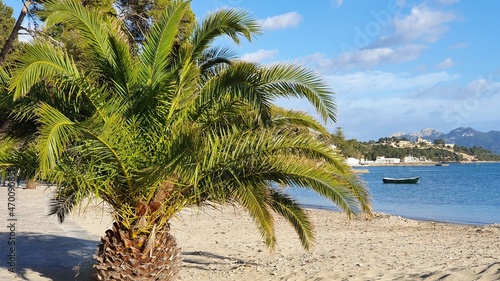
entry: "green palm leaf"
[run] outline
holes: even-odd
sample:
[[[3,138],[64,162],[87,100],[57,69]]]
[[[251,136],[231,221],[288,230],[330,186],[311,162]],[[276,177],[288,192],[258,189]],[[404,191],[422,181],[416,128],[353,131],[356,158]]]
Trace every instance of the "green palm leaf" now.
[[[263,70],[262,75],[262,83],[260,87],[261,91],[266,93],[274,98],[283,98],[295,97],[307,99],[314,107],[318,114],[322,117],[324,121],[330,120],[335,121],[336,111],[336,106],[333,100],[332,92],[328,88],[321,80],[318,76],[311,71],[300,66],[289,64],[277,64]]]
[[[266,93],[259,90],[261,82],[260,77],[260,69],[257,64],[244,62],[237,62],[229,65],[223,70],[219,72],[204,84],[202,90],[200,98],[200,103],[211,103],[216,102],[220,99],[228,96],[232,99],[240,99],[251,104],[251,106],[257,110],[259,116],[260,122],[265,123],[270,120],[270,111],[271,103],[270,96]]]
[[[286,129],[289,128],[298,129],[302,128],[307,130],[313,130],[326,136],[329,134],[326,128],[322,125],[310,115],[304,112],[297,111],[293,110],[287,110],[282,108],[276,107],[271,107],[273,119],[272,121],[274,126],[283,127]]]
[[[231,9],[222,9],[214,12],[204,19],[201,25],[196,28],[191,41],[194,44],[193,57],[199,57],[203,52],[214,40],[222,35],[227,35],[237,44],[241,43],[240,42],[239,36],[242,36],[251,41],[253,35],[257,35],[260,34],[260,27],[258,23],[249,16],[249,14],[243,11]]]
[[[18,99],[26,95],[35,84],[41,81],[57,81],[63,78],[70,79],[78,79],[80,76],[79,72],[71,58],[61,49],[47,43],[36,43],[36,44],[26,46],[26,55],[21,57],[20,62],[20,66],[17,71],[14,72],[9,90],[14,91],[14,100]]]
[[[127,79],[131,68],[131,58],[124,35],[121,31],[121,23],[100,13],[92,12],[85,8],[79,1],[73,0],[53,0],[43,4],[46,10],[40,14],[46,16],[45,25],[49,27],[57,24],[63,22],[77,29],[93,54],[94,55],[89,57],[95,61],[93,70],[105,75],[112,81],[124,87],[128,81]]]
[[[5,70],[3,66],[0,66],[0,85],[3,87],[7,87],[9,82],[10,77],[6,70]]]
[[[40,131],[40,140],[38,144],[38,148],[40,155],[40,163],[42,171],[47,172],[54,168],[58,159],[73,139],[78,137],[78,130],[74,127],[75,123],[70,120],[56,109],[46,104],[41,103],[36,112],[37,115],[41,124]]]
[[[270,205],[273,210],[278,214],[285,218],[291,225],[297,233],[304,249],[310,250],[315,242],[313,229],[309,218],[307,214],[304,210],[294,199],[287,195],[275,189],[271,189],[271,196],[272,200]]]
[[[235,175],[235,186],[228,188],[234,190],[234,199],[240,204],[241,204],[254,220],[261,234],[264,238],[266,244],[270,249],[274,249],[276,242],[274,227],[274,220],[269,207],[269,192],[267,188],[263,188],[260,184],[256,183],[256,181],[246,182],[238,180],[237,175]]]
[[[169,58],[178,30],[180,21],[185,10],[189,2],[175,1],[169,7],[165,14],[161,17],[151,30],[147,36],[141,56],[142,65],[144,66],[144,79],[143,83],[155,85],[157,82],[159,74],[164,72],[169,64]]]
[[[109,19],[103,15],[98,13],[94,13],[86,9],[79,1],[71,0],[65,0],[61,1],[57,0],[52,0],[44,3],[45,11],[41,11],[41,16],[46,16],[45,25],[49,27],[57,24],[63,22],[78,29],[81,33],[83,37],[90,46],[96,58],[100,60],[104,63],[113,61],[111,60],[112,55],[111,48],[108,36],[111,28]]]

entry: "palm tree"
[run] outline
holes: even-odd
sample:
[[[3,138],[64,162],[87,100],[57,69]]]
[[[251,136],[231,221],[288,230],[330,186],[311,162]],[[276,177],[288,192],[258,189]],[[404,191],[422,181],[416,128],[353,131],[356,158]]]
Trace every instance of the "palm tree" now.
[[[118,20],[86,9],[73,0],[49,1],[46,5],[46,26],[63,21],[78,30],[90,55],[92,69],[81,69],[62,47],[38,41],[26,49],[27,54],[14,72],[9,85],[15,99],[28,98],[42,89],[50,93],[51,99],[38,101],[34,112],[39,126],[36,144],[42,177],[58,184],[51,210],[62,222],[67,214],[86,197],[98,197],[111,205],[114,224],[101,240],[95,266],[99,280],[173,280],[179,269],[180,251],[170,233],[169,222],[173,216],[186,207],[212,207],[230,203],[242,206],[254,220],[267,245],[272,249],[276,242],[273,217],[278,214],[288,220],[297,233],[304,248],[308,249],[313,245],[314,237],[310,220],[299,204],[282,190],[279,186],[297,186],[313,190],[330,200],[349,215],[361,213],[371,214],[368,192],[330,147],[312,132],[327,134],[326,129],[310,115],[274,106],[272,100],[282,97],[301,97],[309,100],[323,120],[334,120],[336,108],[330,91],[312,71],[290,64],[279,64],[268,67],[236,60],[228,49],[212,46],[215,39],[225,34],[240,44],[240,36],[250,40],[259,33],[258,24],[243,11],[230,9],[216,11],[196,26],[189,35],[182,38],[176,36],[182,16],[190,2],[173,1],[151,29],[143,45],[131,48]]]

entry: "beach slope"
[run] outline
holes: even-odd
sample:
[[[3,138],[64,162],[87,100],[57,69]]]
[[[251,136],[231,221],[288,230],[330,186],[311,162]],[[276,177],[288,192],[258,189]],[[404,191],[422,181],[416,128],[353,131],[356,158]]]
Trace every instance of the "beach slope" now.
[[[308,210],[316,231],[316,247],[309,252],[302,249],[294,231],[285,221],[278,219],[276,225],[278,244],[274,252],[270,252],[265,246],[252,220],[240,209],[228,207],[220,211],[199,212],[185,209],[172,223],[173,232],[183,250],[183,265],[180,280],[500,280],[500,225],[472,226],[416,221],[394,216],[379,214],[372,220],[368,221],[360,219],[348,220],[344,214],[322,210]],[[17,277],[9,271],[8,255],[10,251],[8,243],[11,232],[7,227],[0,230],[0,244],[0,280],[91,280],[91,263],[100,237],[112,222],[103,205],[91,204],[84,214],[76,212],[61,225],[52,217],[46,217],[51,190],[41,187],[35,190],[16,189],[15,227]],[[8,217],[6,188],[0,188],[0,214],[6,225]]]

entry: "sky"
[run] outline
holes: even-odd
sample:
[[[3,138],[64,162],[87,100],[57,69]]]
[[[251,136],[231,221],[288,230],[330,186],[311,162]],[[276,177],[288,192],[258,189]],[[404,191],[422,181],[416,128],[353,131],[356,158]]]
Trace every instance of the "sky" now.
[[[193,0],[191,6],[199,21],[214,10],[222,8],[238,8],[248,11],[261,25],[263,34],[250,42],[243,41],[241,46],[233,46],[229,40],[220,40],[216,44],[232,46],[242,59],[268,65],[281,62],[289,62],[303,65],[318,73],[335,94],[338,110],[336,123],[331,122],[325,125],[333,133],[336,127],[342,128],[347,138],[355,138],[362,141],[375,140],[401,131],[408,133],[430,128],[446,133],[458,127],[470,127],[483,132],[500,129],[500,38],[498,34],[500,1],[492,0],[479,1],[453,0],[388,0],[384,1],[336,0],[292,1],[207,0]],[[276,100],[281,107],[306,111],[314,115],[312,107],[302,100]],[[3,1],[14,8],[16,17],[21,5],[20,0]]]

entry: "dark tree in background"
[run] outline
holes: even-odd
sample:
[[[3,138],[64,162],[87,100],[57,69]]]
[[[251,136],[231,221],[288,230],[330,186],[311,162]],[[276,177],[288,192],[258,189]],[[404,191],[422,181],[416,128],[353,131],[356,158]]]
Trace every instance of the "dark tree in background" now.
[[[132,40],[139,44],[143,42],[145,38],[145,36],[154,22],[166,8],[172,0],[158,0],[154,1],[142,0],[117,0],[116,5],[118,12],[118,18],[123,20],[127,30]],[[191,9],[189,7],[184,14],[181,20],[181,29],[179,30],[178,37],[185,37],[194,28],[195,16]]]
[[[7,6],[0,0],[0,56],[0,65],[7,61],[12,61],[12,58],[6,58],[11,54],[17,50],[19,46],[17,39],[17,34],[21,26],[22,20],[16,22],[15,18],[13,18],[13,10],[11,7]],[[15,26],[18,28],[13,35],[13,30]]]

